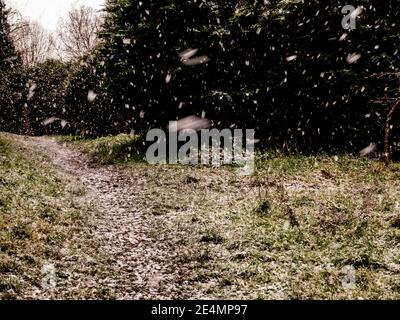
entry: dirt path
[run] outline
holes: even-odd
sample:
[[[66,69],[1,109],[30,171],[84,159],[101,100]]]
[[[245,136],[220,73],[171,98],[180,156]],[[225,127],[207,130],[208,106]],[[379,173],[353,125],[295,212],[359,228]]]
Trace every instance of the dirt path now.
[[[63,216],[69,221],[61,243],[52,242],[58,231],[63,229],[63,221],[57,220],[48,237],[45,228],[38,234],[43,235],[35,245],[46,242],[39,259],[30,259],[22,266],[37,268],[35,272],[20,272],[21,298],[138,299],[172,299],[176,298],[205,299],[353,299],[398,298],[399,252],[399,167],[394,165],[392,170],[381,171],[381,162],[344,156],[337,159],[325,156],[317,157],[282,157],[267,159],[256,175],[249,177],[238,176],[235,169],[230,167],[152,166],[138,162],[117,166],[95,166],[83,155],[49,138],[26,138],[18,136],[9,139],[25,157],[29,155],[32,160],[29,165],[42,165],[41,171],[49,171],[42,183],[58,179],[56,191],[49,189],[41,200],[40,210],[53,203],[54,212],[68,211]],[[52,293],[41,284],[43,276],[42,265],[53,264],[57,277],[57,285]],[[356,290],[347,290],[342,284],[344,266],[356,267]],[[77,211],[91,219],[74,219],[72,214]],[[25,180],[42,176],[26,174]],[[32,202],[25,201],[25,206],[32,210]],[[22,190],[19,197],[26,197],[27,193]],[[15,280],[6,274],[8,283]],[[21,253],[16,259],[26,259]]]
[[[108,258],[108,265],[102,266],[109,271],[109,275],[100,286],[112,291],[116,299],[168,299],[184,297],[179,287],[183,270],[179,270],[174,259],[176,255],[174,245],[167,240],[163,241],[156,240],[149,235],[153,232],[153,216],[145,213],[137,204],[138,190],[140,186],[136,184],[135,177],[130,176],[124,171],[112,167],[91,165],[85,156],[59,143],[54,139],[46,137],[38,137],[34,138],[25,138],[24,143],[29,147],[37,147],[39,151],[49,157],[61,174],[67,174],[71,175],[80,181],[88,191],[83,200],[92,210],[93,237],[100,243],[100,249]]]

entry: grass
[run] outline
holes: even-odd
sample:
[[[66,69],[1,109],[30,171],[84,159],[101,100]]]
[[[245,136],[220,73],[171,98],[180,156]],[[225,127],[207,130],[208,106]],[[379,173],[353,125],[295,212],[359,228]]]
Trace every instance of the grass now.
[[[69,143],[73,143],[75,147],[89,155],[93,161],[102,164],[116,164],[131,161],[143,161],[144,157],[144,141],[139,137],[130,135],[122,134],[117,136],[109,136],[98,138],[90,138],[70,136],[64,136],[58,137],[59,141]]]
[[[48,164],[48,160],[39,154],[35,154],[33,150],[28,150],[14,136],[0,133],[0,299],[29,298],[80,298],[102,296],[95,288],[91,292],[78,290],[78,286],[82,278],[93,279],[92,271],[84,260],[90,256],[100,259],[95,246],[87,233],[89,228],[88,211],[79,201],[85,191],[66,176],[61,176]],[[50,271],[57,281],[57,288],[46,287]]]
[[[138,139],[123,135],[96,139],[59,138],[90,156],[94,162],[118,164],[118,168],[130,176],[136,189],[135,207],[152,217],[151,237],[161,242],[167,240],[172,241],[179,250],[179,267],[190,271],[181,281],[182,291],[192,293],[187,298],[278,299],[400,299],[400,164],[392,164],[390,169],[385,169],[378,160],[344,155],[288,156],[276,154],[258,155],[256,173],[250,177],[237,177],[234,167],[220,167],[171,165],[151,166],[133,156]],[[49,261],[58,261],[66,240],[75,234],[76,222],[85,226],[85,209],[76,205],[71,194],[80,193],[79,189],[70,188],[45,165],[43,159],[33,162],[10,147],[10,138],[0,137],[0,182],[1,237],[0,292],[5,297],[16,295],[39,278],[41,265]],[[83,293],[73,288],[62,296],[70,297],[107,297],[107,291],[104,287],[105,292]],[[355,269],[356,287],[351,289],[342,286],[348,265]],[[76,248],[77,242],[69,240],[69,247]]]
[[[347,155],[287,156],[275,154],[269,155],[258,156],[256,174],[251,177],[237,177],[231,167],[216,168],[197,166],[152,166],[142,163],[127,163],[125,169],[135,179],[146,179],[146,185],[141,187],[142,208],[157,217],[158,227],[153,237],[162,239],[173,236],[181,249],[181,264],[193,270],[192,276],[184,281],[184,286],[192,288],[193,297],[271,299],[400,299],[400,164],[393,164],[391,169],[385,169],[378,160]],[[344,288],[342,284],[347,266],[355,267],[356,287],[352,289]],[[84,144],[78,142],[81,151]]]

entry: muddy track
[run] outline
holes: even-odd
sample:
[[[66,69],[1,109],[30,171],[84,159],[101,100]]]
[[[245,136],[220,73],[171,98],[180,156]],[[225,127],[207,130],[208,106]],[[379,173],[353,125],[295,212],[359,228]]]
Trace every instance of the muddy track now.
[[[25,138],[23,143],[30,147],[34,147],[49,158],[60,173],[70,175],[84,185],[87,192],[83,198],[84,203],[91,208],[91,220],[93,227],[92,233],[100,247],[101,252],[107,256],[107,265],[101,266],[110,271],[109,275],[98,285],[111,291],[116,299],[165,299],[184,298],[185,294],[179,289],[179,283],[182,279],[183,270],[178,268],[176,259],[177,255],[174,245],[167,240],[161,241],[151,237],[154,218],[151,214],[145,213],[135,201],[140,194],[140,186],[135,184],[135,179],[125,171],[111,166],[93,166],[85,156],[48,137],[36,137],[34,138]]]

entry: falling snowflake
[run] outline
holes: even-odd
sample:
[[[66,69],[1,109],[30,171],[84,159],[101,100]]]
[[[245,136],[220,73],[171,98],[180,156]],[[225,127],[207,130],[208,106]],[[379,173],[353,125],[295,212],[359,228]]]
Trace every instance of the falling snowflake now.
[[[360,152],[360,156],[365,156],[369,155],[373,153],[377,150],[377,145],[373,143],[371,143],[371,144],[362,150]]]
[[[87,97],[87,99],[90,103],[94,102],[95,98],[96,100],[97,95],[93,90],[89,90]]]
[[[199,49],[187,49],[179,54],[180,58],[181,56],[181,61],[184,65],[188,66],[192,66],[196,65],[203,64],[209,61],[210,60],[207,55],[206,57],[205,55],[197,57],[193,57],[197,54],[198,50]]]
[[[58,120],[59,120],[59,119],[55,117],[51,117],[43,121],[42,122],[41,124],[45,126],[47,126],[53,123]]]
[[[32,84],[31,86],[30,84],[29,91],[29,92],[27,96],[27,100],[31,100],[34,97],[36,88],[37,88],[37,85],[36,84]]]
[[[296,59],[297,59],[297,55],[293,55],[286,58],[287,63],[288,62],[292,61]]]
[[[344,34],[343,33],[339,39],[339,41],[345,41],[343,40],[347,39],[348,35],[349,34],[345,33]]]
[[[362,56],[361,54],[355,53],[351,53],[353,54],[349,54],[346,59],[347,63],[352,64],[357,63],[357,62]]]

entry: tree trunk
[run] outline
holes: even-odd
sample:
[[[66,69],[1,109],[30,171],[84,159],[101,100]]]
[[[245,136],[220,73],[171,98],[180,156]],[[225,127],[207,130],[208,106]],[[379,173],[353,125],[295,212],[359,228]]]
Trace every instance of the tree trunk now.
[[[24,106],[23,107],[23,116],[24,134],[27,135],[32,135],[32,133],[30,121],[28,106],[26,105]]]
[[[396,112],[400,111],[400,99],[398,99],[396,103],[394,105],[390,110],[387,116],[385,131],[384,151],[384,155],[385,165],[388,166],[391,159],[391,154],[392,132],[394,124],[393,121]]]

